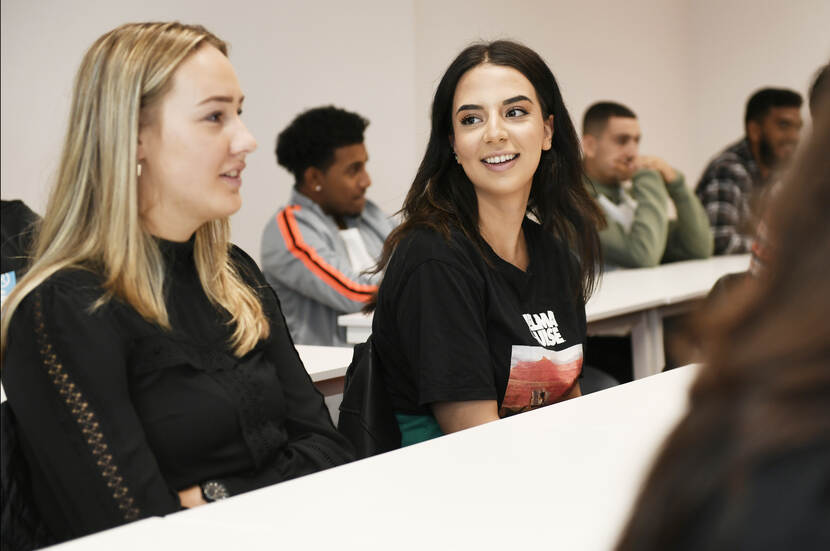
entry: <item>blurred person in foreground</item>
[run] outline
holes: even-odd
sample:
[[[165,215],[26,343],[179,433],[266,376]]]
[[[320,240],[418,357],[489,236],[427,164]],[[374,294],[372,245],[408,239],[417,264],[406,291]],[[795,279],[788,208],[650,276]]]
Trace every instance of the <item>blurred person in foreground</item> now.
[[[707,361],[690,391],[690,410],[667,440],[647,480],[617,547],[618,551],[664,549],[830,550],[830,324],[826,323],[830,304],[830,228],[825,221],[830,195],[830,111],[824,110],[815,122],[812,140],[801,154],[776,200],[777,206],[770,218],[769,232],[778,245],[765,271],[736,290],[728,303],[718,303],[699,320]]]

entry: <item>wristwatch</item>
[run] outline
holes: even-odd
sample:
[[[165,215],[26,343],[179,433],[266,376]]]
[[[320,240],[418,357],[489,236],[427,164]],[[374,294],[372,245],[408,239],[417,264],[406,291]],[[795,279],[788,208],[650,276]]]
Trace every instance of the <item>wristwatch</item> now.
[[[225,485],[217,481],[206,481],[200,485],[202,495],[204,499],[208,503],[223,499],[228,498],[230,495]]]

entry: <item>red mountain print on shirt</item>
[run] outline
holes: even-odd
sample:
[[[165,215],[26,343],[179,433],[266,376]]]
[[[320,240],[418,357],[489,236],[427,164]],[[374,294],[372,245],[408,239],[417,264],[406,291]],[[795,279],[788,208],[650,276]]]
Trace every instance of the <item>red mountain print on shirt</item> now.
[[[503,417],[544,406],[560,400],[572,387],[581,370],[583,358],[582,345],[578,344],[561,351],[553,351],[540,347],[513,345],[511,353],[511,369],[507,387],[499,413]]]

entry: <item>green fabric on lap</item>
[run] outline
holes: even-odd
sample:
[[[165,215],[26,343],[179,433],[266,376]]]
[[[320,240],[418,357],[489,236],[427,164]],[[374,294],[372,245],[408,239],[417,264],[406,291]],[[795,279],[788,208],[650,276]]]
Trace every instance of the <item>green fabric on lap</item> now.
[[[405,447],[414,444],[441,436],[444,434],[433,415],[412,415],[395,413],[401,434],[401,447]]]

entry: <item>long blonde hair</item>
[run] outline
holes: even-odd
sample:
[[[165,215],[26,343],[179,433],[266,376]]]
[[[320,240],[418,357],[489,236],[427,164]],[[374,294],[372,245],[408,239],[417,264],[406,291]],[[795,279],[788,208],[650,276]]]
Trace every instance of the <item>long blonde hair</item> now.
[[[0,353],[4,353],[10,320],[22,300],[55,272],[68,267],[88,269],[103,275],[105,294],[93,305],[95,309],[116,296],[132,306],[142,317],[169,330],[170,326],[164,298],[164,262],[156,240],[142,227],[139,212],[137,166],[137,142],[142,118],[171,88],[173,74],[184,59],[206,43],[227,54],[227,44],[202,27],[173,22],[124,24],[99,38],[86,53],[76,76],[68,127],[54,187],[35,238],[32,266],[3,303]],[[257,292],[243,281],[229,257],[230,224],[227,218],[207,222],[195,232],[194,259],[206,297],[232,314],[230,324],[235,326],[229,343],[238,357],[245,354],[270,333]]]

